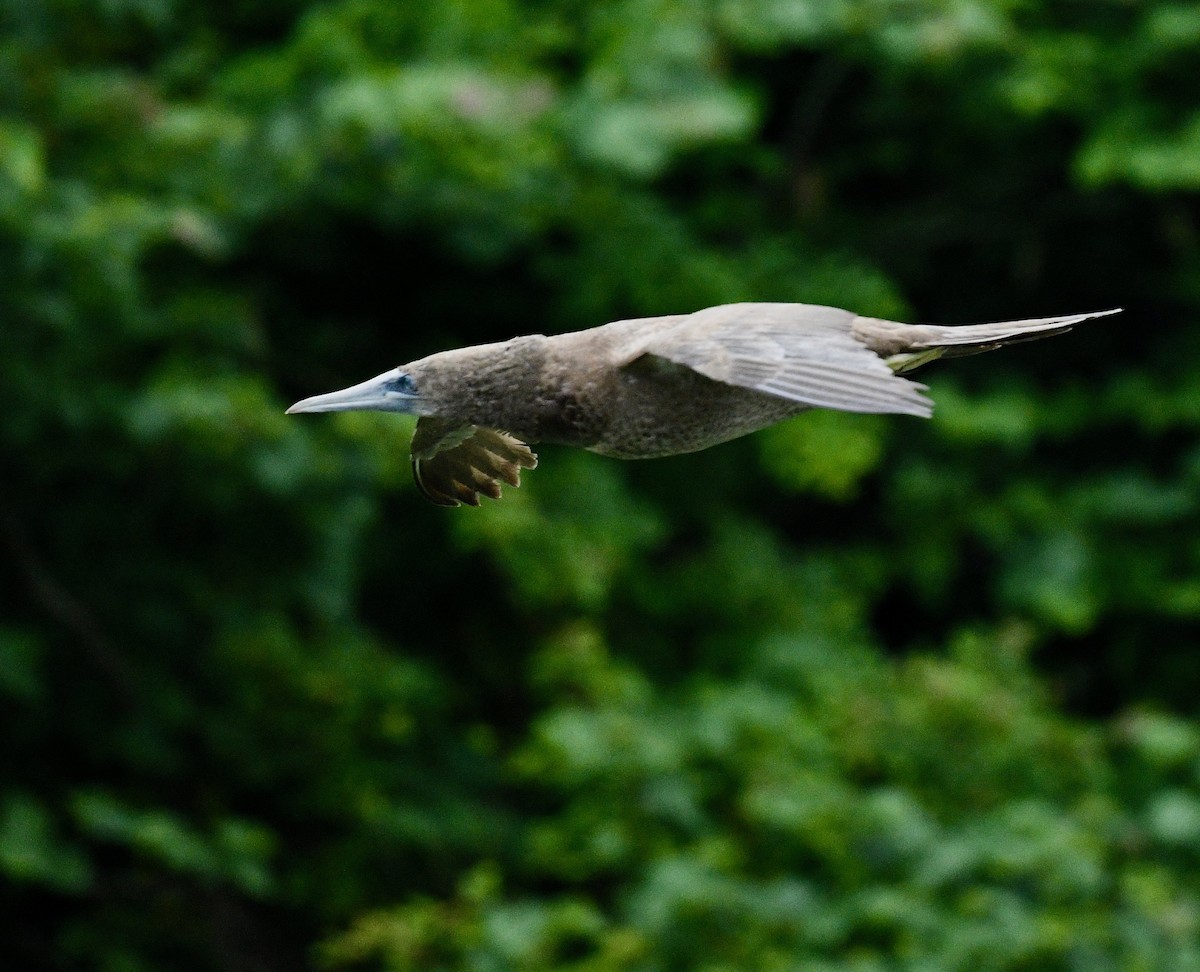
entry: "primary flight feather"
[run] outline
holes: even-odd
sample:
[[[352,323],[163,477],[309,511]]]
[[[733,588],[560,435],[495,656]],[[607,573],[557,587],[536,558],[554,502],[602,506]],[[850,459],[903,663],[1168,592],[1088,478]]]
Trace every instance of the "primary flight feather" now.
[[[1118,310],[977,325],[907,324],[865,317],[833,307],[782,303],[743,303],[711,307],[691,314],[620,321],[581,331],[551,336],[535,335],[434,354],[343,390],[305,399],[288,408],[289,413],[358,410],[395,411],[419,416],[411,449],[415,482],[426,497],[442,506],[478,505],[480,496],[499,497],[502,483],[518,486],[520,469],[536,467],[537,459],[526,443],[556,442],[626,459],[661,457],[699,450],[757,430],[814,407],[866,413],[893,413],[929,417],[933,407],[923,387],[902,375],[934,359],[976,353],[1020,341],[1063,333],[1077,323]]]

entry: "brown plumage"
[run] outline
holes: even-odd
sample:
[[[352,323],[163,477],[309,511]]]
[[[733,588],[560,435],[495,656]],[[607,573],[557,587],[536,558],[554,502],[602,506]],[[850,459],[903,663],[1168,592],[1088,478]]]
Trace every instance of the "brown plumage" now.
[[[696,451],[754,431],[814,407],[866,413],[894,413],[928,417],[933,411],[924,387],[901,375],[939,357],[961,356],[1063,332],[1080,322],[1115,310],[1001,323],[956,326],[907,324],[864,317],[836,308],[804,304],[748,303],[713,307],[687,315],[620,321],[582,331],[552,336],[537,335],[434,354],[350,388],[297,402],[288,412],[372,409],[420,415],[412,445],[413,476],[424,495],[439,505],[479,504],[480,495],[499,498],[502,483],[518,486],[520,469],[536,467],[536,457],[525,443],[556,442],[619,458],[651,458]]]

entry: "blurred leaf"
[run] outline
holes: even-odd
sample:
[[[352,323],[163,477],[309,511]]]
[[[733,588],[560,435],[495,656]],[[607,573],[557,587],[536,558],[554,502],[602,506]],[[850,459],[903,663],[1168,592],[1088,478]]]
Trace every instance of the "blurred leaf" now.
[[[226,820],[221,822],[214,837],[205,836],[174,814],[160,811],[146,811],[134,809],[103,793],[79,793],[72,802],[74,816],[84,831],[101,840],[125,846],[173,871],[206,881],[225,880],[246,893],[259,896],[270,889],[271,879],[266,860],[275,847],[269,832],[246,821]]]
[[[0,871],[10,880],[22,885],[44,885],[58,892],[75,893],[86,891],[94,878],[92,868],[80,848],[66,841],[59,835],[45,806],[26,794],[10,792],[0,804]]]
[[[776,481],[793,491],[811,491],[836,500],[845,500],[854,496],[862,479],[878,467],[884,455],[884,438],[888,431],[887,421],[874,416],[854,415],[818,409],[771,428],[759,436],[763,463]]]

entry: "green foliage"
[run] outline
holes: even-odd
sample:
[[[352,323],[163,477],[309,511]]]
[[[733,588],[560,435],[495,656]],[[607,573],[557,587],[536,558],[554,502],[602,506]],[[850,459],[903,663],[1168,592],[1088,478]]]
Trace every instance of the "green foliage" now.
[[[0,2],[0,723],[8,757],[0,774],[0,966],[33,969],[922,969],[1200,969],[1200,760],[1194,627],[1200,612],[1200,343],[1187,323],[1200,310],[1198,13],[1172,1],[1060,5],[1012,0],[664,0],[309,3]],[[419,500],[407,477],[408,423],[378,414],[285,418],[286,403],[441,348],[743,299],[816,301],[892,318],[960,321],[1127,306],[1128,312],[1035,347],[930,367],[934,422],[818,413],[699,455],[634,465],[549,447],[522,488],[479,510],[440,511]]]
[[[513,967],[543,969],[788,968],[800,959],[814,967],[917,968],[1194,967],[1200,914],[1192,876],[1162,866],[1163,856],[1196,844],[1196,779],[1184,790],[1159,789],[1142,811],[1107,768],[1117,741],[1062,719],[1039,696],[1022,656],[1018,632],[965,637],[950,660],[917,659],[897,668],[864,649],[831,657],[810,642],[765,643],[745,656],[741,672],[717,682],[699,677],[662,696],[626,665],[606,655],[598,638],[577,634],[549,647],[538,665],[558,676],[545,685],[557,700],[534,722],[530,741],[513,755],[515,774],[553,796],[551,812],[534,821],[511,883],[567,889],[549,896],[512,891],[494,863],[469,873],[453,898],[371,911],[330,942],[324,956],[332,968],[375,957],[385,969]],[[607,888],[588,901],[579,888]]]
[[[819,411],[801,421],[791,421],[766,430],[761,437],[763,463],[779,484],[800,491],[808,489],[836,500],[843,500],[853,495],[862,479],[877,469],[883,457],[887,423],[878,417]]]

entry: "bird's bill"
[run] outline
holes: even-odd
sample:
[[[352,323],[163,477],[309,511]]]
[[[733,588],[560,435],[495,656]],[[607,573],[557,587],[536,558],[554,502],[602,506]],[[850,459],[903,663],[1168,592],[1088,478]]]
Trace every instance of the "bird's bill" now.
[[[286,414],[310,412],[328,412],[362,410],[409,412],[417,396],[408,390],[402,390],[402,383],[406,377],[399,369],[393,369],[376,377],[341,390],[314,396],[299,401],[286,410]]]

